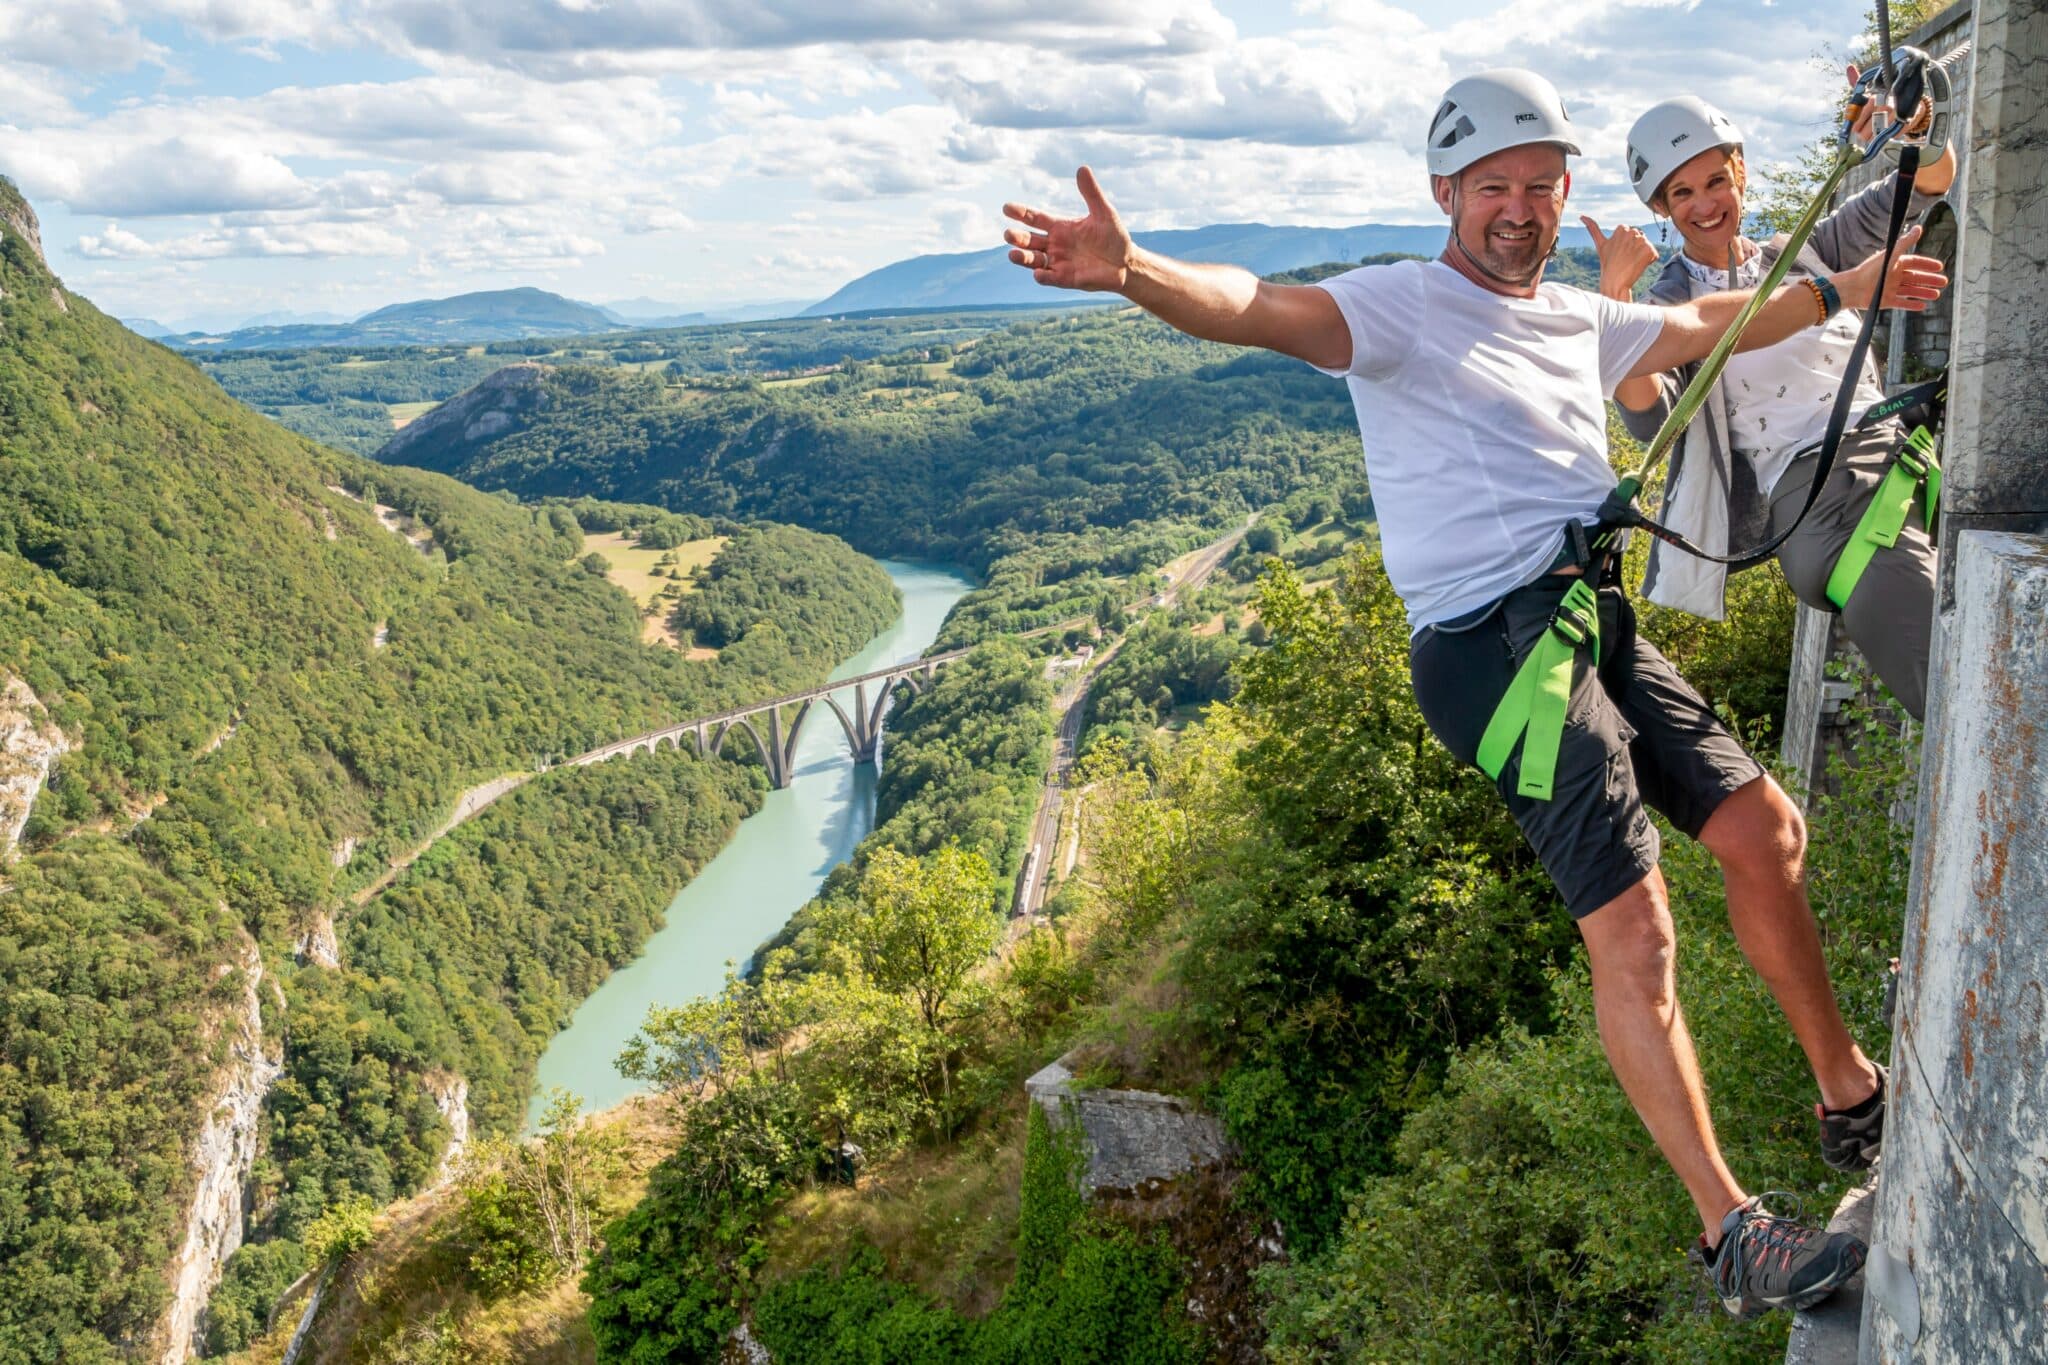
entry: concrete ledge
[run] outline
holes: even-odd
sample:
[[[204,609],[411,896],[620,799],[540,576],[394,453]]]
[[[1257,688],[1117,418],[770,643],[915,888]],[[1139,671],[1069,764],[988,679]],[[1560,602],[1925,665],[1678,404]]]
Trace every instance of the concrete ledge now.
[[[1857,1365],[1865,1283],[1865,1275],[1860,1271],[1848,1284],[1820,1304],[1795,1315],[1786,1353],[1786,1365]],[[1868,1180],[1845,1195],[1827,1226],[1830,1233],[1849,1232],[1870,1245],[1878,1177],[1874,1170]]]
[[[2043,907],[2048,905],[2048,729],[2042,708],[2048,681],[2048,538],[1962,530],[1943,554],[1953,569],[1955,606],[1941,621],[1914,864],[1914,892],[1902,935],[1900,1001],[1872,1266],[1888,1266],[1890,1293],[1868,1295],[1861,1346],[1864,1361],[2020,1365],[2048,1360],[2042,1326],[2048,1316],[2048,1066],[2048,933],[2043,932]],[[2048,8],[2035,11],[2048,49]]]

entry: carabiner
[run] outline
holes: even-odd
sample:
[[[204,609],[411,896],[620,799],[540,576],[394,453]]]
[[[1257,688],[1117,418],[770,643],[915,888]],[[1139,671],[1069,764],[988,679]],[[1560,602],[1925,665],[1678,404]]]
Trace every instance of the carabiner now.
[[[1882,64],[1862,73],[1851,91],[1839,137],[1840,144],[1846,149],[1854,146],[1854,129],[1875,91],[1883,88],[1891,98],[1894,116],[1889,126],[1875,132],[1870,143],[1860,150],[1860,160],[1869,161],[1899,133],[1918,108],[1926,90],[1927,54],[1915,48],[1901,47],[1892,53],[1892,64],[1898,73],[1896,85],[1886,86]]]

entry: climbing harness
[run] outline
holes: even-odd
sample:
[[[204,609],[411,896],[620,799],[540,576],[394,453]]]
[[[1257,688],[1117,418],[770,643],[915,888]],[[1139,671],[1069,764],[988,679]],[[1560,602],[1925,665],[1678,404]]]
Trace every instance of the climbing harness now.
[[[1829,577],[1825,593],[1838,609],[1846,606],[1856,586],[1878,549],[1893,547],[1906,524],[1915,495],[1924,487],[1924,524],[1931,536],[1934,530],[1940,492],[1941,471],[1935,455],[1936,441],[1927,426],[1916,427],[1894,458]]]
[[[1579,648],[1590,645],[1597,668],[1600,651],[1598,591],[1582,575],[1567,589],[1543,633],[1523,661],[1488,724],[1478,747],[1477,763],[1489,778],[1497,780],[1518,741],[1526,737],[1517,789],[1520,795],[1541,800],[1551,799],[1556,764],[1572,687],[1575,663]]]
[[[1918,110],[1933,62],[1923,52],[1904,48],[1891,53],[1887,39],[1883,64],[1863,73],[1852,90],[1839,133],[1835,162],[1749,301],[1730,324],[1654,437],[1637,472],[1622,477],[1598,510],[1593,528],[1568,522],[1563,560],[1583,569],[1561,601],[1546,630],[1520,666],[1488,724],[1478,752],[1479,767],[1497,781],[1519,740],[1523,755],[1517,793],[1536,800],[1550,800],[1578,651],[1589,643],[1599,666],[1598,588],[1624,546],[1627,530],[1637,526],[1687,554],[1740,568],[1759,563],[1774,553],[1803,523],[1832,471],[1854,398],[1855,382],[1869,351],[1879,307],[1867,307],[1822,443],[1812,483],[1796,518],[1763,545],[1732,554],[1711,553],[1634,506],[1645,476],[1668,452],[1702,406],[1744,332],[1782,282],[1848,173],[1888,147]],[[1880,297],[1909,206],[1922,148],[1916,143],[1901,143],[1880,275]],[[1895,117],[1866,147],[1858,147],[1853,130],[1880,89],[1892,93]],[[1893,463],[1910,482],[1905,503],[1920,483],[1913,470],[1922,466],[1938,480],[1929,452],[1914,450],[1912,464]],[[1893,399],[1866,412],[1888,415]],[[1931,516],[1938,484],[1931,484],[1927,504]],[[1943,60],[1955,62],[1968,50],[1965,46]],[[1859,530],[1856,543],[1877,547]]]

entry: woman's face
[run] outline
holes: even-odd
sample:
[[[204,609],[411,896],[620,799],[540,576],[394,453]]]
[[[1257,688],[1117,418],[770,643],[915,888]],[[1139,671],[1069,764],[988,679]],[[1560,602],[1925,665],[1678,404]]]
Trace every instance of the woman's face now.
[[[1739,155],[1717,147],[1697,155],[1680,166],[1664,183],[1659,207],[1668,215],[1685,240],[1690,255],[1704,262],[1719,264],[1726,261],[1730,245],[1738,235],[1743,216],[1743,168]]]

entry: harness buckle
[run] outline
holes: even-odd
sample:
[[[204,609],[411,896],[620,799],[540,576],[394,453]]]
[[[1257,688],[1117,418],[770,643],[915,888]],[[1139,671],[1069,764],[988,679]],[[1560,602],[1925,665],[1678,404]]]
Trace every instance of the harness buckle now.
[[[1924,480],[1932,469],[1938,469],[1933,450],[1934,440],[1931,433],[1924,426],[1916,427],[1896,454],[1895,461],[1918,481]]]
[[[1568,590],[1551,615],[1549,629],[1576,650],[1597,637],[1598,621],[1597,617],[1598,601],[1582,577]]]

